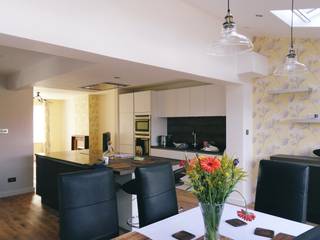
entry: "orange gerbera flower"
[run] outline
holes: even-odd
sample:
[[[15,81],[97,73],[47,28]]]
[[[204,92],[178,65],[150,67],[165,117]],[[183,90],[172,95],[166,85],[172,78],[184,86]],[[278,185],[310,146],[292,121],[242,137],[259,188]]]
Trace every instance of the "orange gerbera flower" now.
[[[215,170],[220,168],[221,166],[220,160],[218,158],[214,157],[205,157],[200,159],[200,165],[203,170],[209,173],[213,173]]]

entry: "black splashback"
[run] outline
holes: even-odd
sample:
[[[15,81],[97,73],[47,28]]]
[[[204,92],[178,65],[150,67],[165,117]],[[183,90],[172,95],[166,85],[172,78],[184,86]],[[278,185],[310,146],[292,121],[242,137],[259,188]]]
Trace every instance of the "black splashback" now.
[[[193,140],[192,131],[195,130],[197,134],[197,143],[202,145],[202,141],[214,141],[216,146],[218,147],[220,151],[224,151],[226,147],[226,116],[218,116],[216,117],[190,117],[168,118],[167,121],[167,131],[168,135],[172,135],[174,142],[186,142],[191,145]]]

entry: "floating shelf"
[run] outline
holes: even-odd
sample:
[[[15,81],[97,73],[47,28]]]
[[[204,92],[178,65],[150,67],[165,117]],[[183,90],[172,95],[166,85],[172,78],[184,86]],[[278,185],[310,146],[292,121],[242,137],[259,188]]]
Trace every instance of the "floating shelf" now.
[[[320,118],[304,118],[306,119],[300,118],[302,119],[285,119],[280,121],[283,122],[291,122],[295,123],[308,124],[320,124]]]
[[[311,93],[313,90],[313,88],[309,87],[305,88],[301,88],[289,89],[279,89],[269,90],[268,93],[274,95],[286,94],[295,93]]]
[[[296,123],[308,123],[313,124],[318,123],[319,124],[320,123],[320,119],[318,118],[314,119],[298,119],[293,121]]]

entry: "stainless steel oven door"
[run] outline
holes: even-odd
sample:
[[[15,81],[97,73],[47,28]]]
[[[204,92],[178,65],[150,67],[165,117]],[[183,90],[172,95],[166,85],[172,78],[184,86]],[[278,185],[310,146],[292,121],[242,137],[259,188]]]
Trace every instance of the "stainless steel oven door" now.
[[[150,116],[135,116],[135,134],[144,135],[149,135],[150,133]]]
[[[136,134],[135,139],[135,155],[138,156],[148,156],[150,153],[150,137],[148,136],[143,136],[139,135],[138,137]]]

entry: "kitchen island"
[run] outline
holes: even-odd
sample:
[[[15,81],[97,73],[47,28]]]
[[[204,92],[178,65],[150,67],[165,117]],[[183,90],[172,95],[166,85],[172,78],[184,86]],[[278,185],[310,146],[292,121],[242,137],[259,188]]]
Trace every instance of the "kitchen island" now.
[[[105,166],[101,159],[102,153],[98,152],[91,152],[87,150],[79,150],[77,151],[60,152],[44,154],[36,154],[36,193],[41,196],[42,202],[43,203],[57,210],[59,208],[57,179],[59,174],[63,173],[94,169],[97,167],[107,167],[113,170],[116,182],[119,186],[128,181],[134,178],[134,171],[136,167],[163,162],[171,162],[173,166],[178,165],[178,161],[173,159],[156,157],[149,156],[144,158],[144,160],[135,160],[132,158],[124,158],[116,157],[109,160],[109,164]],[[127,224],[127,220],[133,216],[137,216],[136,196],[127,194],[119,188],[117,190],[118,209],[119,217],[119,226],[131,230]]]

